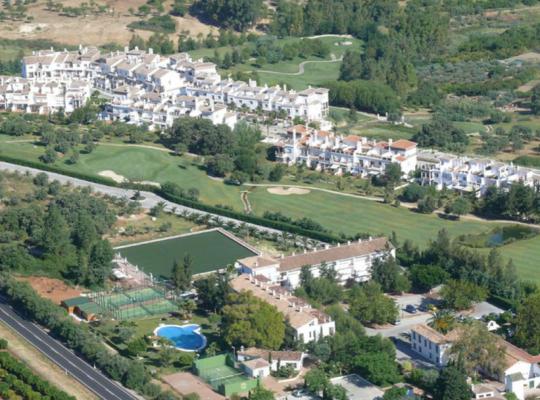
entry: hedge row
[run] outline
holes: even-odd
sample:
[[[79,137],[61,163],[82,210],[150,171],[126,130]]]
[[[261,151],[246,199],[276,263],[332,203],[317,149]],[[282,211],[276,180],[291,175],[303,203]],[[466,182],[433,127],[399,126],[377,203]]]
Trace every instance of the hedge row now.
[[[75,400],[75,398],[60,390],[52,385],[47,381],[36,375],[21,362],[16,359],[6,352],[0,352],[0,369],[5,371],[17,380],[25,384],[17,384],[15,390],[21,395],[26,398],[32,397],[37,399],[41,399],[45,397],[52,400]],[[15,384],[17,382],[13,381],[11,383]]]
[[[252,215],[248,215],[232,210],[225,209],[200,202],[176,196],[154,186],[129,183],[117,183],[110,179],[104,177],[73,171],[67,171],[54,165],[44,164],[40,162],[29,160],[23,160],[11,157],[4,154],[0,154],[0,160],[11,163],[56,173],[104,185],[129,189],[147,191],[152,192],[172,202],[188,207],[202,211],[235,219],[245,222],[291,233],[330,243],[336,243],[340,241],[340,238],[334,235],[317,231],[307,230],[291,224],[280,221],[276,221]]]

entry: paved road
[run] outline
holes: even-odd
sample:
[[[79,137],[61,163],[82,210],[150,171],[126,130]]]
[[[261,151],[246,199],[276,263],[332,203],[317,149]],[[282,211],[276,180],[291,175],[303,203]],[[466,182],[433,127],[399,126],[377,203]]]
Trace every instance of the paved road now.
[[[116,382],[104,376],[99,370],[95,369],[57,341],[50,336],[41,328],[37,325],[18,316],[10,306],[0,297],[0,320],[10,327],[23,337],[48,358],[53,362],[86,387],[97,396],[101,399],[108,400],[134,400],[139,398]]]
[[[46,173],[50,180],[57,180],[63,184],[68,183],[78,187],[91,187],[94,191],[116,197],[121,198],[130,198],[134,196],[135,190],[120,188],[96,183],[60,174],[5,162],[0,162],[0,170],[10,171],[11,172],[18,171],[22,173],[28,172],[34,175],[41,172]],[[164,203],[166,212],[175,209],[176,214],[180,214],[185,211],[194,212],[201,214],[205,214],[216,217],[225,222],[232,222],[238,224],[244,224],[266,232],[281,234],[282,231],[245,222],[231,218],[218,215],[187,207],[168,201],[157,195],[151,192],[141,191],[143,199],[140,203],[141,207],[146,209],[150,209],[159,203]]]

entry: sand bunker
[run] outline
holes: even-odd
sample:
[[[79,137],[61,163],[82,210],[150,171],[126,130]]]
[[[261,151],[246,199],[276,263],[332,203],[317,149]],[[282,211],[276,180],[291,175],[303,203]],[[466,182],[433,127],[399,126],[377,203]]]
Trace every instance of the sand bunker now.
[[[272,194],[281,195],[304,195],[310,193],[310,190],[302,188],[292,187],[272,187],[267,189],[268,192]]]
[[[123,176],[118,174],[111,170],[105,170],[99,172],[98,175],[111,179],[117,183],[121,183],[129,181]]]

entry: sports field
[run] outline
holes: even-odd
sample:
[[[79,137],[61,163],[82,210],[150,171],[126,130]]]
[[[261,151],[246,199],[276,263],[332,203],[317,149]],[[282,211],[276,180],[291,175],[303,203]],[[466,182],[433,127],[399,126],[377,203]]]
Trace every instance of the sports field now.
[[[184,258],[188,253],[192,258],[193,262],[192,269],[194,274],[208,272],[223,268],[241,258],[252,256],[254,252],[217,230],[212,230],[173,238],[122,247],[116,249],[133,264],[145,271],[159,277],[167,278],[171,276],[172,267],[175,260],[181,264]]]

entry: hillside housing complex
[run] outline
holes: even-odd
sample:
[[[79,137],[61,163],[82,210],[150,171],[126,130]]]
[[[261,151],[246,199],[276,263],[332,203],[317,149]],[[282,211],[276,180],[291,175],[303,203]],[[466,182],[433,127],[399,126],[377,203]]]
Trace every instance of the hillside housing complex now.
[[[94,47],[81,47],[76,51],[61,51],[49,50],[37,51],[23,59],[22,75],[30,91],[38,91],[32,87],[54,82],[59,85],[72,85],[72,81],[85,86],[87,94],[96,89],[108,100],[103,118],[117,119],[136,124],[146,123],[150,128],[161,129],[172,125],[175,118],[182,116],[204,117],[217,124],[223,123],[233,127],[237,119],[235,109],[281,113],[290,118],[299,117],[309,122],[314,121],[324,123],[328,110],[328,90],[323,88],[311,88],[301,91],[288,90],[280,87],[257,86],[255,81],[244,82],[221,78],[215,64],[192,59],[187,53],[164,56],[153,53],[152,48],[147,51],[126,48],[122,51],[104,53]],[[58,102],[46,99],[43,107],[35,107],[32,99],[28,99],[28,104],[18,104],[16,109],[44,113],[57,108]],[[85,103],[72,101],[64,111],[71,110]]]

